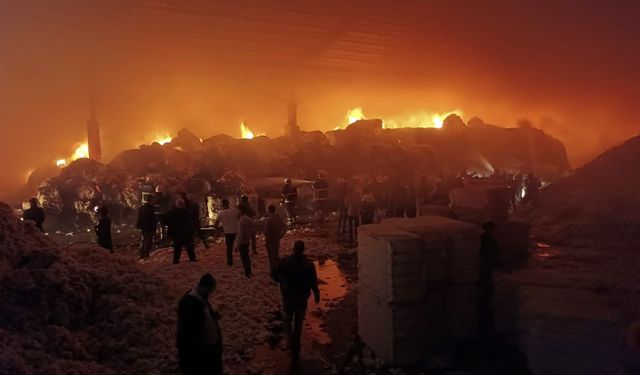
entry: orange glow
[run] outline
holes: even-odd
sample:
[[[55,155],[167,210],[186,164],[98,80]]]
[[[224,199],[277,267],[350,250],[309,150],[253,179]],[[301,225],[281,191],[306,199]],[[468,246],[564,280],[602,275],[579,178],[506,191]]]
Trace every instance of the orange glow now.
[[[346,117],[347,121],[347,125],[354,123],[359,120],[365,119],[365,117],[362,108],[358,107],[357,108],[351,109],[348,111]]]
[[[459,110],[455,110],[441,113],[426,111],[388,118],[386,118],[375,116],[372,118],[381,118],[383,121],[383,128],[389,129],[396,128],[412,127],[415,128],[442,128],[446,117],[452,114],[455,114],[462,117],[463,112]],[[348,111],[346,117],[348,125],[365,118],[362,108],[358,107]],[[343,127],[337,127],[333,130],[338,130]]]
[[[161,145],[163,145],[171,142],[172,141],[172,137],[170,135],[166,134],[164,135],[156,135],[153,140],[152,143],[158,143]]]
[[[83,143],[76,147],[72,156],[71,159],[75,161],[75,160],[83,158],[88,158],[89,156],[89,148],[87,143]]]
[[[263,134],[265,133],[255,134],[250,130],[248,126],[246,126],[243,121],[240,126],[241,134],[241,138],[244,139],[252,139],[257,136],[262,136],[266,134]]]

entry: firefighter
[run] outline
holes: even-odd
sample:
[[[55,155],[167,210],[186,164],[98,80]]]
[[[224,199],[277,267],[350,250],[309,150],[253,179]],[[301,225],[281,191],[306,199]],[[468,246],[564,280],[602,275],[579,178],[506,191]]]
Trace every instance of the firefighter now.
[[[288,216],[288,221],[292,224],[296,222],[296,205],[298,197],[298,192],[296,187],[292,183],[291,178],[285,178],[285,184],[282,190],[282,199],[286,208]]]
[[[321,215],[321,221],[325,222],[327,218],[328,208],[327,204],[328,202],[328,190],[329,186],[321,173],[318,173],[317,180],[313,183],[314,199],[316,207],[316,211]]]

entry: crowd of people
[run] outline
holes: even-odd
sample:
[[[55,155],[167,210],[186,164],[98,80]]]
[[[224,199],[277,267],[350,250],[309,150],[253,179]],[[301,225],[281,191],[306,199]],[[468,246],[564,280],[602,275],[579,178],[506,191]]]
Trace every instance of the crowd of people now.
[[[441,183],[436,184],[428,189],[420,184],[413,186],[378,181],[366,184],[352,184],[342,181],[337,184],[335,194],[337,205],[332,206],[329,197],[329,184],[320,174],[313,184],[315,210],[323,223],[332,209],[338,212],[338,234],[347,236],[346,245],[356,245],[358,225],[375,223],[387,217],[416,217],[419,204],[430,203],[444,204],[448,198]],[[295,364],[299,358],[304,317],[307,309],[307,302],[312,292],[316,303],[321,298],[314,263],[304,255],[305,245],[303,241],[295,241],[291,256],[280,258],[280,243],[290,226],[297,223],[296,208],[299,193],[291,179],[286,179],[281,192],[281,203],[286,209],[286,217],[281,216],[273,203],[267,207],[262,229],[268,256],[270,277],[279,285],[292,360]],[[219,324],[220,314],[213,309],[208,301],[218,285],[212,274],[204,274],[196,286],[180,299],[178,311],[177,343],[180,365],[185,374],[222,374],[222,334]],[[143,263],[154,249],[156,238],[170,239],[173,252],[173,263],[178,264],[185,249],[190,262],[197,261],[195,240],[199,237],[208,248],[207,239],[201,231],[200,207],[197,202],[189,199],[186,193],[177,192],[172,199],[162,192],[147,195],[139,209],[136,227],[140,232],[139,258]],[[223,232],[226,251],[227,266],[234,265],[234,255],[238,253],[244,275],[248,278],[253,278],[251,252],[256,253],[256,213],[247,196],[242,196],[234,207],[228,199],[223,199],[212,228]],[[493,293],[493,271],[499,261],[493,223],[483,225],[482,245],[480,251],[480,277],[478,284],[481,296],[479,303],[479,326],[483,335],[491,331],[493,324],[491,304]],[[106,205],[96,208],[96,222],[95,229],[98,245],[113,252],[113,242],[111,236],[111,221]],[[523,201],[537,201],[537,193],[542,183],[535,176],[513,177],[514,186],[518,186],[516,197]],[[38,229],[42,230],[46,215],[34,197],[24,212],[23,219],[33,221]]]

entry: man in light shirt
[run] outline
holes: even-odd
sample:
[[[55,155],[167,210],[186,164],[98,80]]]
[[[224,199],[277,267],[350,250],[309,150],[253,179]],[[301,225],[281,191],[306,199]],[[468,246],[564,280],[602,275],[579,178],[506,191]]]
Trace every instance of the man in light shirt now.
[[[230,207],[229,199],[222,199],[222,205],[223,209],[219,212],[214,224],[214,228],[218,228],[219,224],[222,224],[227,252],[227,262],[229,266],[233,266],[233,251],[238,229],[238,223],[239,213],[237,209]]]
[[[243,265],[245,275],[248,279],[252,277],[252,269],[251,260],[249,254],[249,247],[252,246],[254,253],[256,250],[256,238],[253,220],[248,215],[247,209],[243,206],[239,206],[238,210],[240,214],[238,222],[238,230],[235,245],[239,252]]]

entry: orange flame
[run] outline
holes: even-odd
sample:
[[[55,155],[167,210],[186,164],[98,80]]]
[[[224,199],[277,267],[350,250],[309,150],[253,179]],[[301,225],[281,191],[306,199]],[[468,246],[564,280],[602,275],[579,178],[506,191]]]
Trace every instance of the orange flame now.
[[[388,118],[382,118],[383,122],[383,128],[389,129],[392,128],[415,127],[420,128],[442,128],[446,117],[452,114],[462,116],[462,111],[458,110],[439,113],[426,111]],[[362,108],[358,107],[349,110],[346,115],[347,125],[351,124],[359,120],[365,119],[364,113]],[[338,130],[343,127],[337,127],[333,130]]]

